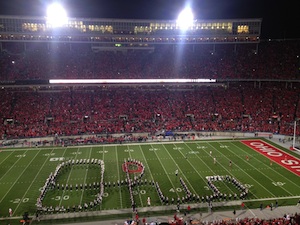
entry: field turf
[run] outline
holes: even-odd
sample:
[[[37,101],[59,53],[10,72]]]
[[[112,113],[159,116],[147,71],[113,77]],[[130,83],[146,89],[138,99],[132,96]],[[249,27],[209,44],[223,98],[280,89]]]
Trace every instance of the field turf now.
[[[104,177],[105,187],[102,203],[91,210],[102,210],[131,208],[130,194],[127,185],[117,185],[117,181],[125,181],[126,175],[122,166],[124,160],[133,159],[143,164],[145,170],[140,184],[133,187],[133,196],[137,207],[147,207],[147,197],[151,198],[151,206],[159,206],[164,205],[151,181],[157,182],[164,196],[168,197],[170,205],[172,199],[185,197],[186,193],[180,181],[180,177],[190,192],[201,197],[212,195],[212,191],[207,184],[207,176],[229,176],[236,179],[250,191],[244,200],[247,206],[257,207],[261,202],[272,201],[278,201],[280,205],[291,204],[296,204],[300,196],[300,177],[276,163],[271,163],[270,159],[248,147],[239,140],[207,140],[205,141],[149,143],[109,145],[64,147],[26,148],[2,148],[0,154],[0,217],[7,217],[9,208],[13,208],[13,216],[20,216],[27,212],[31,215],[35,213],[37,199],[44,184],[50,173],[55,171],[58,164],[70,159],[100,159],[104,161],[105,168]],[[99,192],[99,188],[89,188],[85,190],[75,190],[75,184],[92,184],[101,180],[100,166],[89,164],[73,165],[61,171],[57,179],[57,184],[72,184],[73,190],[60,190],[56,188],[47,192],[43,202],[44,206],[60,206],[68,207],[91,202]],[[214,185],[223,193],[232,194],[241,192],[231,183],[223,181],[215,181]],[[292,151],[282,149],[298,158]],[[133,178],[139,174],[131,173],[129,177]],[[134,165],[130,165],[132,170],[136,169]],[[281,148],[272,143],[277,148]],[[196,201],[191,199],[191,203]]]

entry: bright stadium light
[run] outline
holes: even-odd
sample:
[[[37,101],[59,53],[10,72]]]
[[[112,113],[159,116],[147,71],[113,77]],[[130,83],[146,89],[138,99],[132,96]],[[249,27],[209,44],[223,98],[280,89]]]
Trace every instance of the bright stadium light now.
[[[181,29],[185,30],[192,26],[194,21],[194,18],[193,13],[190,7],[187,7],[181,11],[177,19],[177,24],[180,28]]]
[[[159,84],[166,83],[212,83],[217,81],[214,79],[53,79],[48,81],[51,84],[146,84],[161,83]]]
[[[67,14],[63,6],[58,3],[54,3],[50,5],[49,5],[47,9],[47,24],[48,24],[52,27],[60,27],[65,25],[68,23],[68,19]]]

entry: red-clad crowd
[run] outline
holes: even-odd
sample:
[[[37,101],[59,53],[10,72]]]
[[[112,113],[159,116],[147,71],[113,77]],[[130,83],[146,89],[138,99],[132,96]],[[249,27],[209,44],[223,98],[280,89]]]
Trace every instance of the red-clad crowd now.
[[[233,221],[227,221],[221,220],[223,221],[212,223],[215,225],[239,225],[282,225],[295,225],[300,223],[300,219],[299,215],[294,215],[292,216],[288,214],[287,214],[282,217],[280,217],[272,219],[267,219],[251,218],[247,218],[241,219],[237,221],[231,222]]]
[[[169,225],[179,225],[188,224],[203,225],[207,224],[214,225],[299,225],[300,223],[300,216],[297,214],[294,215],[286,214],[281,217],[270,219],[250,218],[246,218],[233,220],[233,219],[222,220],[218,220],[210,222],[206,221],[200,221],[196,220],[184,221],[183,218],[179,218],[175,213],[173,220],[169,221]],[[156,225],[156,223],[153,223],[153,225]],[[146,223],[141,223],[144,224]]]
[[[89,44],[29,43],[2,43],[2,50],[0,54],[0,80],[29,80],[36,79],[40,80],[73,78],[71,79],[96,78],[101,79],[112,78],[187,78],[236,79],[299,79],[300,51],[300,41],[290,40],[283,41],[262,41],[258,45],[254,44],[228,44],[220,45],[210,44],[191,46],[192,45],[180,46],[166,45],[156,46],[154,51],[108,51],[93,52]]]
[[[285,214],[283,217],[273,218],[275,219],[264,220],[256,218],[247,218],[240,220],[236,223],[234,224],[241,225],[259,224],[264,225],[276,225],[274,224],[281,225],[286,225],[290,224],[291,225],[295,224],[295,225],[300,223],[300,216],[296,214],[294,215]],[[216,223],[219,224],[223,224],[221,223]]]
[[[45,89],[33,90],[29,88],[5,88],[0,91],[1,104],[0,117],[3,121],[0,125],[0,133],[1,137],[10,139],[15,138],[23,138],[59,135],[103,134],[145,132],[152,134],[163,133],[169,131],[175,132],[180,131],[228,131],[251,132],[269,132],[275,134],[293,135],[293,127],[295,118],[299,118],[299,86],[287,87],[283,84],[275,82],[262,83],[260,87],[255,87],[255,83],[245,84],[241,82],[236,84],[232,84],[228,87],[218,86],[180,87],[100,87],[56,89]]]
[[[176,46],[157,46],[154,52],[142,51],[114,52],[110,51],[93,52],[89,45],[82,44],[2,43],[2,50],[0,54],[0,80],[4,81],[61,78],[206,78],[229,79],[247,79],[248,81],[227,80],[220,86],[180,86],[117,87],[101,86],[97,87],[31,88],[2,88],[0,92],[1,104],[0,117],[3,121],[0,125],[0,137],[8,139],[62,135],[102,134],[144,132],[154,134],[169,131],[220,131],[265,132],[288,135],[293,135],[293,121],[299,117],[299,83],[290,81],[299,78],[300,54],[300,41],[290,40],[288,41],[263,41],[259,44],[235,45],[222,45]],[[261,82],[260,79],[273,79],[273,81]]]

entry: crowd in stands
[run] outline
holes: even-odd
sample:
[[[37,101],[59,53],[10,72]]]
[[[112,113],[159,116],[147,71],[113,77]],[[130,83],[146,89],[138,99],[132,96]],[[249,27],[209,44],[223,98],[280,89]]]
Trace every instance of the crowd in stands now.
[[[0,80],[25,80],[72,79],[79,79],[87,78],[91,79],[126,78],[194,78],[229,79],[299,79],[300,53],[300,41],[262,41],[258,46],[255,44],[248,44],[232,45],[234,44],[214,45],[210,44],[193,46],[167,45],[156,46],[155,51],[129,51],[125,52],[119,51],[107,51],[93,52],[89,44],[29,43],[2,43],[2,50],[0,54]]]
[[[55,89],[48,90],[16,89],[5,88],[0,90],[1,104],[0,117],[3,121],[0,125],[0,136],[7,139],[52,136],[59,136],[105,134],[118,133],[122,134],[146,132],[152,134],[170,131],[174,132],[201,131],[209,131],[268,132],[275,134],[293,135],[294,119],[300,117],[298,108],[299,102],[299,87],[286,87],[284,83],[262,83],[260,87],[255,87],[255,84],[242,83],[232,84],[228,87],[216,86],[204,86],[173,89],[169,87],[106,87]],[[103,137],[106,141],[115,142],[115,140],[104,136],[87,141],[99,142]],[[124,137],[116,141],[125,141]]]
[[[0,138],[6,139],[59,136],[106,134],[98,137],[92,136],[81,141],[85,142],[100,143],[107,142],[112,143],[138,139],[141,137],[125,136],[129,133],[149,133],[153,135],[166,132],[213,131],[266,132],[274,134],[293,135],[295,118],[300,118],[299,106],[300,88],[298,83],[278,82],[243,82],[239,81],[222,86],[152,87],[96,87],[35,89],[31,88],[1,88],[0,93],[1,102],[0,107]],[[98,79],[164,78],[180,78],[247,79],[300,80],[300,41],[263,41],[258,46],[254,44],[234,45],[201,45],[193,47],[189,46],[159,46],[153,51],[137,51],[119,52],[107,51],[93,52],[88,44],[1,43],[0,62],[0,81],[27,80],[74,79],[93,78]],[[244,225],[249,224],[276,225],[300,224],[299,216],[291,217],[286,215],[272,220],[251,219],[247,218],[236,221],[215,221],[212,225]],[[115,133],[125,134],[115,139],[109,135]],[[173,224],[180,224],[184,221],[175,220]]]
[[[252,224],[259,225],[275,225],[273,224],[280,225],[295,225],[300,223],[300,217],[298,214],[292,215],[286,214],[281,217],[270,219],[249,218],[248,218],[233,220],[217,220],[210,223],[208,224],[217,225],[248,225]],[[206,224],[205,221],[197,224]],[[176,225],[179,223],[175,223]],[[189,223],[192,224],[194,223]]]
[[[225,45],[173,46],[157,46],[155,51],[135,51],[119,52],[107,51],[93,52],[89,44],[27,43],[1,43],[0,62],[0,81],[66,78],[206,78],[229,79],[248,79],[248,82],[238,81],[224,82],[222,86],[177,86],[120,87],[102,86],[94,87],[36,88],[4,88],[0,89],[1,104],[0,117],[3,121],[0,125],[0,137],[9,139],[51,136],[57,135],[62,136],[89,134],[102,134],[143,132],[154,134],[169,131],[228,131],[251,132],[266,132],[277,134],[292,135],[294,131],[293,126],[294,119],[299,118],[299,83],[290,81],[299,78],[300,56],[300,42],[295,40],[285,41],[263,41],[259,44],[236,45],[230,44]],[[259,79],[272,79],[289,80],[280,82],[276,80],[261,83]],[[105,141],[116,142],[110,138],[105,137]],[[249,82],[249,78],[257,80]],[[120,138],[116,141],[124,141]]]

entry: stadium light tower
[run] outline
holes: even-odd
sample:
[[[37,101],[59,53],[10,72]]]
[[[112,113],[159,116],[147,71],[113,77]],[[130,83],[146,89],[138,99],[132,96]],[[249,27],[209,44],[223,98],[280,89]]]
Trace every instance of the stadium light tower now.
[[[54,3],[50,5],[49,5],[47,9],[47,15],[46,20],[47,18],[47,24],[54,28],[57,27],[61,27],[67,24],[68,23],[68,19],[67,14],[63,6],[58,3]]]
[[[180,13],[177,19],[177,25],[181,28],[179,29],[186,30],[193,25],[194,21],[194,18],[193,13],[190,7],[187,7],[183,9]]]

